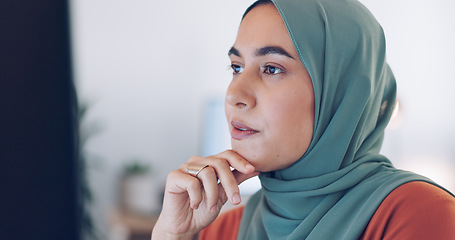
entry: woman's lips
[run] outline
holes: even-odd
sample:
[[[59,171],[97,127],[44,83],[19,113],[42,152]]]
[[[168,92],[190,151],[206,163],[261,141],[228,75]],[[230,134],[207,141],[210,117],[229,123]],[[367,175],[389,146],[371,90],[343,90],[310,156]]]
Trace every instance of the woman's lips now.
[[[232,121],[231,124],[233,127],[231,133],[231,137],[237,140],[241,140],[246,138],[259,132],[259,131],[252,128],[241,122],[236,121]]]

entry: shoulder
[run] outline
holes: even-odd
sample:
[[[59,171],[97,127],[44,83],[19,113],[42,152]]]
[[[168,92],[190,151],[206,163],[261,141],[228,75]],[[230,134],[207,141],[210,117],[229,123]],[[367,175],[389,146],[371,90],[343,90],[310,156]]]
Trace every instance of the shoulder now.
[[[404,184],[397,188],[388,195],[380,205],[371,219],[361,239],[455,239],[455,200],[454,196],[442,189],[429,183],[419,181],[415,181]]]
[[[213,222],[199,233],[199,240],[207,240],[211,239],[226,240],[233,240],[237,239],[237,236],[241,220],[243,213],[244,206],[240,206],[227,211],[221,214],[216,218],[214,222]]]

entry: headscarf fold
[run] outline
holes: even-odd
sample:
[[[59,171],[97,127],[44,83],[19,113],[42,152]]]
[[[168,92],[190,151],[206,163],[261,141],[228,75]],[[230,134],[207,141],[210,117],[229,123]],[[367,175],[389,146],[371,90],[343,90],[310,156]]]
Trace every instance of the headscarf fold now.
[[[298,161],[286,169],[260,174],[262,189],[250,198],[245,208],[238,236],[240,240],[287,239],[358,239],[364,230],[372,216],[385,197],[398,186],[411,181],[424,181],[434,184],[428,179],[410,172],[395,169],[387,158],[379,153],[381,147],[385,129],[391,117],[396,100],[396,85],[393,73],[386,62],[385,37],[381,27],[372,15],[362,4],[355,0],[271,0],[279,12],[286,26],[295,47],[312,80],[315,98],[315,124],[313,138],[308,149]]]

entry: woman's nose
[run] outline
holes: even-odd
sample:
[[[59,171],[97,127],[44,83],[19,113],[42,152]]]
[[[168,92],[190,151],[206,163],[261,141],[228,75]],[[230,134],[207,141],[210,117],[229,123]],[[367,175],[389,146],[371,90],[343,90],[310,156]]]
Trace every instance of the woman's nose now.
[[[230,105],[239,109],[248,109],[256,107],[256,99],[254,85],[254,79],[248,76],[245,71],[241,75],[234,79],[229,86],[226,95],[226,102]]]

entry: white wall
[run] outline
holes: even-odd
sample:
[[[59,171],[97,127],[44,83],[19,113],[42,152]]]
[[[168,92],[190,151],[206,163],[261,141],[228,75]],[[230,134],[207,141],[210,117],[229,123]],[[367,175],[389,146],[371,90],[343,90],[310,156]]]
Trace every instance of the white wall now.
[[[187,160],[190,156],[200,154],[200,141],[204,127],[202,119],[204,103],[214,97],[222,98],[230,79],[227,52],[234,41],[241,14],[252,1],[243,0],[213,1],[93,0],[72,0],[73,37],[76,81],[81,100],[90,100],[91,106],[87,121],[98,122],[103,130],[89,140],[86,150],[99,157],[90,160],[90,175],[92,188],[95,194],[94,215],[100,230],[105,233],[107,213],[116,205],[118,175],[124,163],[131,157],[141,158],[151,163],[156,170],[156,183],[162,184],[167,173]],[[391,0],[362,0],[384,27],[388,42],[388,60],[398,80],[399,98],[402,104],[401,123],[398,129],[390,130],[383,149],[398,166],[414,170],[432,177],[454,190],[455,129],[452,125],[455,114],[453,104],[455,100],[455,78],[453,72],[455,64],[455,14],[455,4],[450,0],[417,1]]]

